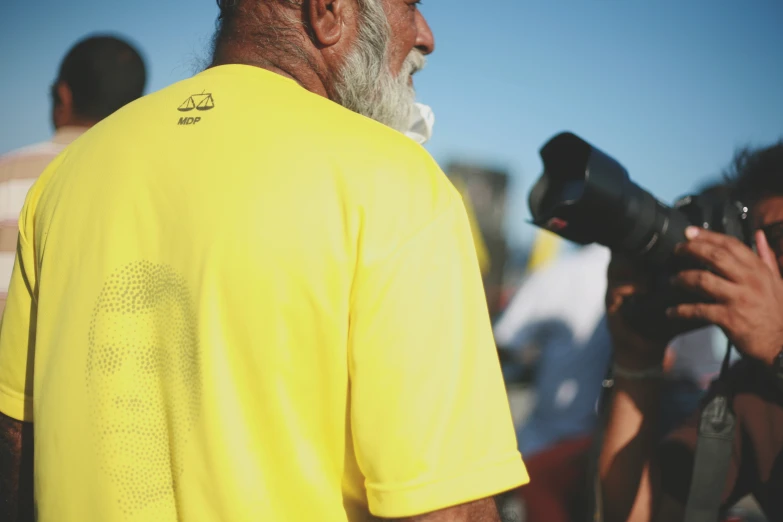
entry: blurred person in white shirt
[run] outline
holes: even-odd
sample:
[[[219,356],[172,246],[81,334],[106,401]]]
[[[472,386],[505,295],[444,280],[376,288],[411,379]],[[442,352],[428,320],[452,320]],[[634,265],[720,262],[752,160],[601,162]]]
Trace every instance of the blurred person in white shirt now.
[[[494,327],[495,338],[503,360],[508,361],[504,369],[508,377],[515,367],[530,366],[531,353],[537,348],[540,353],[535,362],[534,382],[535,402],[531,413],[517,429],[518,444],[528,466],[532,483],[520,490],[529,522],[566,522],[583,513],[587,470],[594,433],[598,422],[598,403],[611,360],[612,345],[605,314],[606,275],[611,255],[606,247],[594,244],[577,249],[534,271],[527,277]],[[667,360],[667,393],[662,408],[664,430],[676,426],[696,408],[704,390],[720,368],[720,352],[714,347],[721,342],[720,331],[713,327],[685,334],[671,343]]]

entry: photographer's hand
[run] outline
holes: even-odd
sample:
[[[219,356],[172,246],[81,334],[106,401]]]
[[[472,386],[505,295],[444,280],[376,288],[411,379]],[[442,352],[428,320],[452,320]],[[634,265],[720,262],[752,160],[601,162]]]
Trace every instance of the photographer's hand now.
[[[756,232],[757,256],[749,247],[732,237],[693,227],[687,230],[688,241],[678,246],[677,251],[678,255],[686,255],[708,265],[715,273],[704,270],[689,270],[679,273],[673,280],[674,284],[699,293],[715,302],[709,303],[682,304],[667,311],[669,317],[703,320],[720,326],[741,353],[771,365],[783,347],[783,282],[777,262],[763,232]]]
[[[632,370],[640,370],[649,368],[661,363],[663,359],[666,346],[665,342],[645,338],[637,332],[629,325],[625,316],[622,312],[622,306],[626,299],[646,292],[651,284],[651,275],[638,268],[630,261],[614,252],[608,271],[608,285],[606,297],[607,318],[613,341],[615,362],[625,368]]]

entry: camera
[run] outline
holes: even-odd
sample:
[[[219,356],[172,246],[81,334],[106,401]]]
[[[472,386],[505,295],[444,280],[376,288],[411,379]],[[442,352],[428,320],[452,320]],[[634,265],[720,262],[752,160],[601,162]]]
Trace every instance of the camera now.
[[[579,244],[599,243],[643,266],[652,275],[652,286],[648,292],[628,301],[623,310],[633,327],[643,334],[654,337],[684,332],[705,325],[687,321],[672,321],[665,318],[665,309],[679,303],[705,301],[700,296],[672,287],[669,281],[671,276],[682,270],[698,266],[674,255],[675,247],[686,239],[685,231],[688,226],[697,226],[734,237],[753,247],[753,235],[746,205],[729,196],[728,190],[711,190],[679,199],[674,206],[667,206],[631,180],[626,170],[619,162],[574,134],[565,132],[552,138],[539,150],[545,170],[529,194],[529,205],[535,225]]]

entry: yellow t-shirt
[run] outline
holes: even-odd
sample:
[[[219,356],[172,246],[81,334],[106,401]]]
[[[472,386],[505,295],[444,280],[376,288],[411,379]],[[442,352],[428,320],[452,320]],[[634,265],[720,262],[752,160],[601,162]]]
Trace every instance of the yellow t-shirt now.
[[[35,423],[36,492],[40,522],[365,521],[368,511],[385,518],[409,516],[486,497],[522,484],[527,478],[517,447],[486,308],[473,242],[461,199],[426,151],[408,138],[307,91],[293,81],[258,68],[237,65],[217,67],[137,101],[91,129],[55,160],[31,190],[21,217],[19,251],[0,335],[0,412]]]
[[[484,276],[488,275],[492,267],[491,260],[488,249],[476,217],[470,195],[464,183],[459,180],[453,180],[453,184],[462,197],[471,231],[481,274]]]

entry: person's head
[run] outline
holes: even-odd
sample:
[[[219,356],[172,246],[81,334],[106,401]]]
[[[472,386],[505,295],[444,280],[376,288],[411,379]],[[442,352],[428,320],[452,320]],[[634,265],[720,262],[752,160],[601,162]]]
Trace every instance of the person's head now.
[[[734,196],[750,208],[754,227],[764,231],[771,246],[777,255],[779,264],[783,271],[783,139],[770,146],[762,148],[743,148],[736,153],[733,161],[726,173],[727,179],[732,183]]]
[[[425,66],[425,56],[434,51],[434,40],[431,30],[418,8],[419,0],[272,0],[261,2],[250,0],[217,0],[222,12],[214,44],[213,64],[242,63],[257,65],[288,74],[309,90],[325,96],[349,109],[399,130],[405,130],[415,101],[412,75]]]
[[[145,64],[139,52],[127,42],[112,36],[93,36],[76,43],[68,53],[61,64],[57,78],[52,86],[53,107],[52,117],[55,128],[67,126],[78,126],[87,127],[93,125],[129,103],[142,96],[146,82]]]

